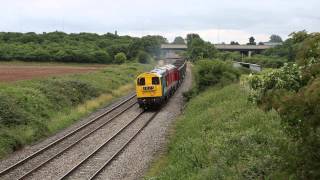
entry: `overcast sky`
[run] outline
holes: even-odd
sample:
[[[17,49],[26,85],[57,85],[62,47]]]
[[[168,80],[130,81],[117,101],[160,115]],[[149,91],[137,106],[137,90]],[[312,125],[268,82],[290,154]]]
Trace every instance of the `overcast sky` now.
[[[310,32],[320,31],[320,0],[204,0],[97,0],[0,0],[1,4],[0,9],[0,31],[38,32],[37,33],[53,31],[78,32],[92,32],[99,33],[114,32],[116,29],[120,35],[127,35],[140,36],[150,34],[157,34],[165,36],[171,41],[177,36],[181,36],[185,37],[187,33],[193,32],[198,34],[206,40],[214,43],[223,42],[229,43],[232,39],[243,43],[247,42],[249,36],[254,36],[257,42],[262,41],[268,41],[270,34],[279,34],[285,39],[289,33],[305,29]]]

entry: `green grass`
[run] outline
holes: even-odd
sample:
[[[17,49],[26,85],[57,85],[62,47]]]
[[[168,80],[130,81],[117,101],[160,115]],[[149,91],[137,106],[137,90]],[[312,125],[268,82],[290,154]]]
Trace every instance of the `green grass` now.
[[[134,85],[133,81],[138,73],[151,69],[151,65],[133,64],[125,64],[121,65],[110,65],[97,72],[60,76],[33,80],[21,81],[13,83],[0,83],[0,159],[8,154],[26,145],[48,136],[68,126],[98,108],[111,102],[116,98],[124,95],[134,89]]]
[[[175,133],[170,137],[170,141],[167,152],[156,161],[146,175],[146,179],[264,179],[286,179],[287,174],[282,168],[285,145],[287,140],[281,129],[279,116],[273,111],[267,113],[247,101],[248,96],[248,92],[238,84],[227,86],[221,89],[215,88],[210,88],[191,99],[188,103],[184,113],[176,122],[175,127]]]

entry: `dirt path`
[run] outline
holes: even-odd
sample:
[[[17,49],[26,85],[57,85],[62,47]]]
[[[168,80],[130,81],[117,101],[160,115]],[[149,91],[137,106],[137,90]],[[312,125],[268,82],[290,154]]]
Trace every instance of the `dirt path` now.
[[[182,93],[186,91],[191,88],[192,80],[190,66],[190,64],[187,69],[187,75],[185,81],[179,89],[157,116],[124,151],[113,163],[102,172],[98,179],[142,179],[144,174],[148,169],[151,163],[158,154],[164,150],[167,144],[167,136],[168,136],[170,127],[174,121],[181,113],[184,104],[183,99]]]
[[[5,82],[10,82],[20,80],[24,80],[36,78],[40,78],[55,75],[71,74],[76,73],[85,73],[89,72],[96,71],[102,68],[102,67],[88,67],[66,66],[25,66],[19,65],[15,66],[11,65],[0,65],[0,81]]]

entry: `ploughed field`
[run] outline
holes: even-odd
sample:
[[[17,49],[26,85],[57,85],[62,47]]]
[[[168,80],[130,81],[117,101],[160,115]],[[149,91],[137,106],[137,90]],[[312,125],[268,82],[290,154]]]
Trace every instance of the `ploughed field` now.
[[[3,82],[10,82],[20,80],[24,80],[36,78],[40,78],[55,75],[71,74],[76,73],[84,73],[96,71],[106,66],[102,65],[91,65],[87,66],[67,65],[51,65],[43,64],[45,65],[37,64],[30,64],[24,63],[22,64],[0,64],[0,81]]]

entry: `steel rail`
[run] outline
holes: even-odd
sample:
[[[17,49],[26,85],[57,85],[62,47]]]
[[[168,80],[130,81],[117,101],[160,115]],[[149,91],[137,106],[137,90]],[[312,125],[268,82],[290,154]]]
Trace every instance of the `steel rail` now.
[[[111,158],[104,163],[92,176],[90,176],[89,180],[95,179],[105,167],[109,165],[119,154],[120,156],[120,154],[133,140],[140,132],[141,134],[141,132],[155,117],[158,113],[159,112],[155,112],[143,126],[143,127],[138,130],[140,131],[138,131],[134,134],[135,135],[131,137],[117,152],[113,154]]]
[[[91,124],[95,122],[103,117],[108,114],[115,110],[129,101],[135,97],[137,96],[134,94],[122,101],[121,102],[105,112],[91,120],[84,124],[60,138],[56,140],[42,148],[28,156],[12,165],[8,167],[0,172],[0,176],[2,176],[6,174],[10,171],[25,163],[30,159],[35,157],[39,154],[50,148],[56,144],[73,135],[86,127]]]
[[[62,176],[58,179],[60,180],[65,179],[71,175],[75,170],[87,161],[94,155],[102,149],[106,145],[112,140],[118,136],[123,131],[139,118],[145,111],[141,111],[137,116],[132,119],[134,120],[132,120],[119,130],[115,133],[108,139],[87,156],[80,162],[76,165],[74,166],[67,172]]]
[[[125,112],[136,104],[138,103],[136,101],[129,106],[120,112],[118,113],[107,121],[100,125],[95,128],[88,133],[82,136],[81,138],[69,145],[65,148],[56,154],[40,164],[35,167],[17,179],[19,180],[24,179],[32,173],[44,166],[44,165],[48,163],[54,159],[58,157],[68,150],[72,147],[74,146],[92,134],[106,125],[119,116]]]

